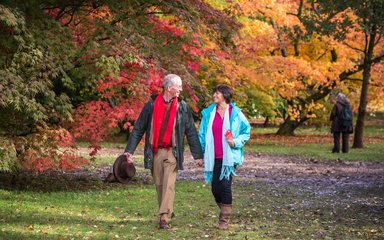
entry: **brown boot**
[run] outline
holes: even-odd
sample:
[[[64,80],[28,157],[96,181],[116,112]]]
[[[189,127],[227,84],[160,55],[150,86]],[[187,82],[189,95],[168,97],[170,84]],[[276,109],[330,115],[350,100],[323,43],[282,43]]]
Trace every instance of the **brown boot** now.
[[[230,204],[221,204],[221,209],[219,219],[219,223],[218,228],[222,230],[228,229],[228,225],[229,223],[230,217],[232,210],[232,205]]]

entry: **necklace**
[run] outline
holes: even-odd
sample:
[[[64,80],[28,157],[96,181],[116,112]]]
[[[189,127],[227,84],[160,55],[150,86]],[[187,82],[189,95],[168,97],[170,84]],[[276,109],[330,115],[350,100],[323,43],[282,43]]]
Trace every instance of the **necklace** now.
[[[220,105],[218,105],[217,108],[219,111],[225,111],[228,105],[224,106],[224,107]]]

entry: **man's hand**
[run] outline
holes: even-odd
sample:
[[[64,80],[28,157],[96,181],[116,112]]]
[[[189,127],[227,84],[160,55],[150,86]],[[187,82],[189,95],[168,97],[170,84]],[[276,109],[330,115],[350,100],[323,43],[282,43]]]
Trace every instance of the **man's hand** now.
[[[203,159],[196,159],[195,162],[197,165],[197,166],[202,167],[203,165]]]
[[[125,152],[124,155],[125,155],[127,159],[127,163],[129,164],[133,163],[133,155],[127,152]]]

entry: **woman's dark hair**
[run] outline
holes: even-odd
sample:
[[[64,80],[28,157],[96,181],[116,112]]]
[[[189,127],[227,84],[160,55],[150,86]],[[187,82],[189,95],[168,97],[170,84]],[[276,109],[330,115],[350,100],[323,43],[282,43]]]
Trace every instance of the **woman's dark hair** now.
[[[223,96],[226,102],[227,103],[229,104],[230,103],[233,96],[233,92],[232,88],[228,85],[224,84],[219,84],[214,88],[214,92],[218,92],[222,93]]]

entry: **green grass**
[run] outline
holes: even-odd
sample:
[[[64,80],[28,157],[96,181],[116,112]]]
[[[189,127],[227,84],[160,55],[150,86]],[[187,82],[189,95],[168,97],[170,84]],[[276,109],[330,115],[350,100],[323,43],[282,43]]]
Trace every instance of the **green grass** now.
[[[155,189],[152,185],[128,185],[114,184],[81,191],[74,190],[45,192],[31,189],[23,191],[0,190],[0,239],[7,239],[278,239],[380,239],[384,237],[384,227],[380,224],[384,219],[379,205],[384,196],[384,189],[353,189],[353,193],[348,192],[339,192],[332,195],[317,195],[304,187],[281,187],[258,182],[234,182],[234,210],[230,231],[217,231],[216,226],[219,211],[210,192],[210,188],[199,182],[178,181],[175,205],[176,217],[172,224],[173,230],[157,230]],[[351,193],[356,201],[350,202]]]
[[[318,129],[313,127],[307,128],[299,128],[295,133],[298,138],[292,137],[281,137],[281,138],[274,136],[268,137],[268,134],[275,134],[278,128],[253,128],[252,131],[253,136],[259,137],[264,135],[264,138],[258,139],[252,139],[246,144],[245,149],[247,151],[254,151],[262,153],[285,155],[296,155],[303,156],[320,160],[333,160],[356,161],[384,161],[384,126],[374,125],[370,125],[365,128],[365,146],[361,149],[356,149],[352,148],[353,136],[350,136],[350,149],[348,154],[340,153],[330,153],[334,145],[328,142],[332,142],[332,136],[326,128],[320,128]],[[314,143],[310,140],[318,141],[321,143]]]
[[[234,211],[229,231],[218,231],[216,227],[218,215],[218,209],[210,192],[210,187],[200,182],[188,181],[178,181],[175,203],[176,217],[173,222],[171,231],[158,230],[156,214],[157,206],[155,189],[153,185],[146,184],[142,181],[132,182],[128,185],[103,183],[100,179],[89,179],[82,175],[74,178],[41,176],[32,178],[25,177],[19,178],[19,183],[11,187],[0,180],[0,239],[384,239],[384,216],[383,212],[384,190],[382,186],[371,187],[345,186],[340,189],[316,185],[291,185],[281,186],[262,182],[256,179],[235,179],[233,190],[234,202]],[[363,149],[351,149],[349,154],[331,154],[331,144],[317,144],[299,143],[293,146],[287,146],[276,140],[250,140],[245,150],[272,154],[301,155],[317,159],[334,160],[339,159],[344,160],[377,161],[384,160],[384,141],[368,145]],[[90,172],[107,164],[112,164],[116,156],[103,155],[87,167]],[[305,136],[328,134],[323,130],[310,128],[300,130]],[[375,137],[382,137],[382,127],[371,127],[367,131],[369,135]],[[125,143],[106,142],[101,145],[106,148],[124,147]],[[276,129],[252,129],[259,134],[272,132]],[[138,164],[138,171],[148,171],[142,169],[142,165]],[[135,162],[141,163],[143,159],[136,159]],[[136,158],[143,158],[137,154]]]
[[[368,144],[365,148],[361,149],[356,149],[350,148],[349,154],[341,153],[331,153],[333,145],[329,144],[301,144],[293,146],[283,146],[276,142],[271,141],[269,142],[265,142],[262,144],[247,146],[245,147],[245,151],[254,151],[262,153],[285,155],[297,155],[304,156],[320,160],[332,160],[355,161],[384,161],[384,143],[374,144]]]
[[[330,132],[329,127],[318,127],[320,128],[312,127],[301,127],[295,130],[295,135],[330,135]],[[384,125],[369,125],[364,128],[364,136],[369,137],[383,137],[384,135]],[[252,133],[259,134],[275,134],[279,128],[275,127],[265,127],[267,128],[259,127],[253,127],[252,129]]]

